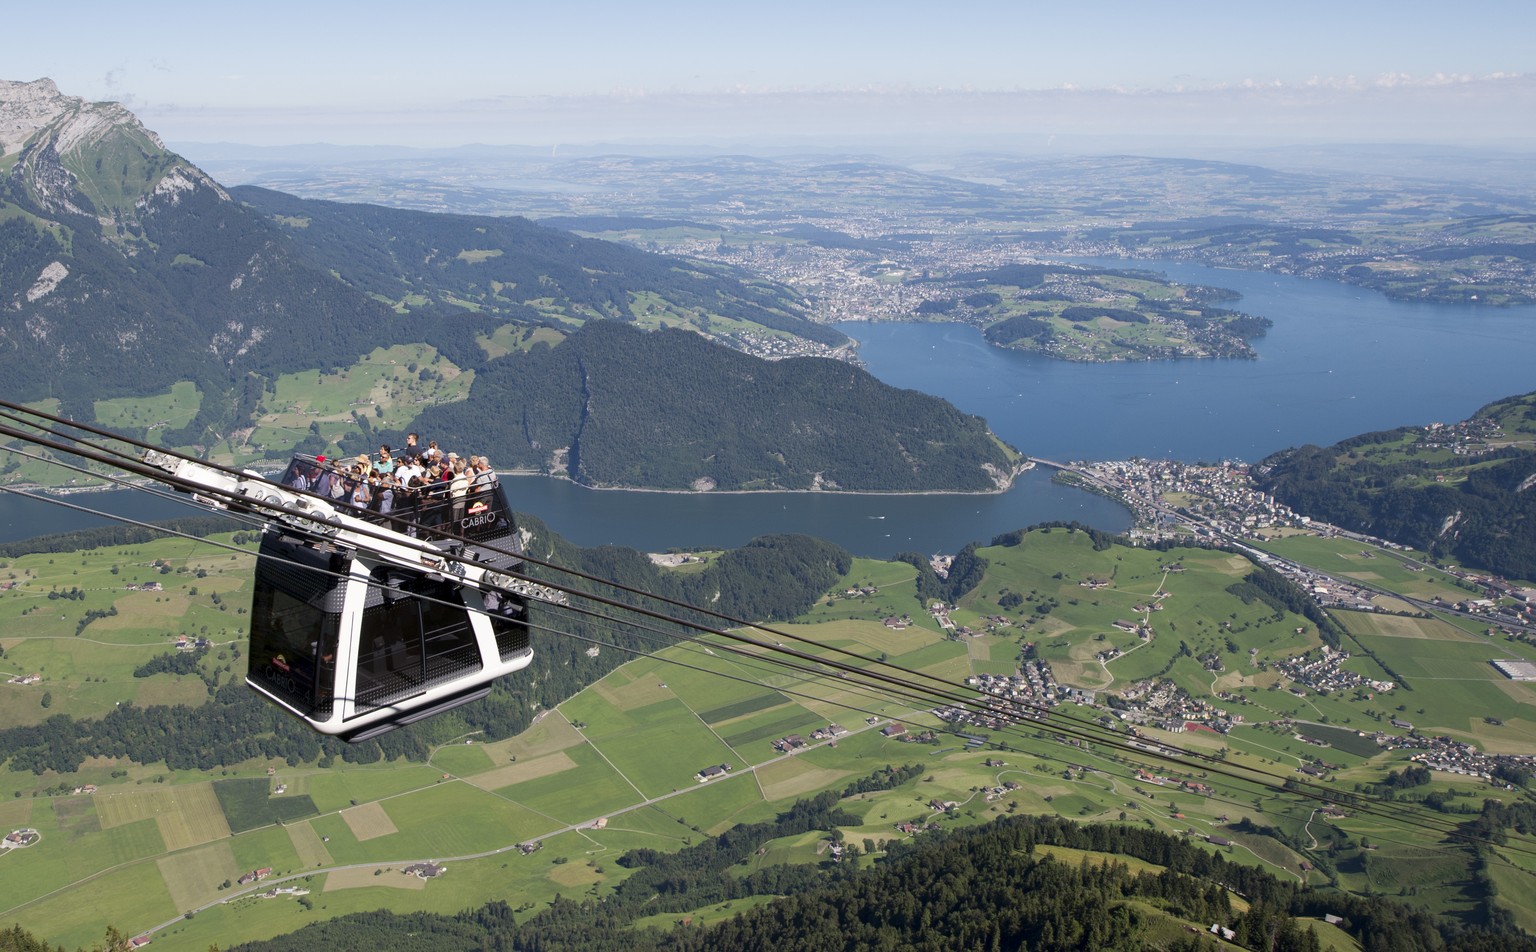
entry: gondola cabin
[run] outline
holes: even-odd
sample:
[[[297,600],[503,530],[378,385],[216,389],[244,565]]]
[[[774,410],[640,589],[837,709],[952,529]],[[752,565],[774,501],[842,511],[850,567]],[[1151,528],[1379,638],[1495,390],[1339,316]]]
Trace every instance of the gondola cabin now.
[[[281,479],[303,509],[306,502],[331,515],[324,522],[277,518],[267,523],[260,546],[252,608],[247,681],[252,688],[322,732],[356,742],[486,696],[494,680],[526,667],[531,659],[527,597],[507,589],[505,573],[518,571],[520,542],[502,490],[496,483],[455,502],[445,497],[401,498],[401,507],[386,515],[337,503],[328,481],[348,478],[318,457],[298,456]],[[311,502],[310,493],[332,503]]]

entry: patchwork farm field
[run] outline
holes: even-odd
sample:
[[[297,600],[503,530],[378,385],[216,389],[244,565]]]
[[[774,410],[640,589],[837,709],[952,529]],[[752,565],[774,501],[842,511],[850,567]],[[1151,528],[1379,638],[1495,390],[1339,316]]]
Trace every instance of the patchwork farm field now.
[[[1308,618],[1232,591],[1254,568],[1237,555],[1199,550],[1095,549],[1088,535],[1059,529],[1025,534],[1018,545],[983,547],[986,575],[950,614],[973,635],[948,635],[916,599],[912,567],[859,560],[806,617],[776,630],[866,656],[958,682],[979,673],[1011,674],[1023,656],[1047,660],[1061,686],[1111,693],[1148,680],[1173,696],[1210,702],[1243,718],[1229,734],[1138,725],[1141,735],[1219,759],[1139,759],[1106,746],[1073,744],[1059,725],[1129,736],[1120,713],[1076,695],[1046,723],[949,733],[928,707],[834,677],[808,678],[700,644],[675,646],[623,666],[509,739],[461,736],[432,750],[429,762],[290,764],[258,759],[209,771],[178,771],[101,759],[80,775],[101,785],[96,795],[47,793],[60,779],[7,772],[0,825],[37,827],[41,843],[0,859],[0,915],[67,945],[95,943],[109,922],[131,931],[175,920],[155,936],[156,947],[192,950],[285,932],[321,918],[377,908],[452,912],[493,899],[542,906],[557,895],[602,897],[629,873],[613,860],[633,847],[672,850],[743,823],[769,818],[800,796],[847,788],[890,766],[916,765],[916,776],[891,789],[857,791],[842,804],[858,821],[842,830],[849,842],[883,844],[909,836],[899,825],[958,827],[1017,812],[1136,824],[1165,832],[1230,840],[1223,855],[1292,878],[1322,876],[1301,868],[1309,835],[1400,840],[1391,820],[1361,815],[1320,823],[1310,804],[1226,775],[1259,770],[1277,785],[1320,758],[1350,782],[1373,783],[1404,762],[1368,737],[1394,716],[1495,749],[1536,750],[1536,687],[1503,679],[1487,661],[1525,650],[1430,619],[1335,613],[1353,640],[1347,670],[1410,685],[1385,694],[1307,689],[1280,675],[1276,663],[1322,646]],[[142,624],[104,628],[100,640],[68,634],[78,622],[36,614],[32,625],[64,627],[64,633],[5,635],[5,659],[36,657],[69,710],[101,709],[137,680],[207,690],[201,676],[134,678],[106,650],[165,652],[165,633],[151,640]],[[105,571],[108,589],[130,571],[169,580],[161,593],[133,592],[139,617],[184,624],[193,604],[237,626],[209,595],[239,599],[241,576],[216,554],[182,549],[168,576],[151,567],[160,554],[145,546],[113,575],[89,553],[21,566],[34,599],[74,570]],[[1340,866],[1340,881],[1381,891],[1410,886],[1434,892],[1384,846],[1370,866]],[[290,898],[256,901],[252,889],[221,884],[264,866],[275,882],[309,888],[312,909]],[[805,835],[776,842],[759,858],[817,862],[826,836]],[[789,755],[774,750],[772,740],[834,723],[849,731]],[[429,858],[449,864],[445,878],[426,882],[401,874],[401,864]],[[1485,789],[1469,778],[1437,778],[1430,790]],[[1245,820],[1284,832],[1286,841],[1233,829]],[[203,671],[219,668],[227,634],[199,664]],[[696,772],[722,763],[731,771],[702,784]],[[906,740],[879,733],[893,719],[907,726]],[[895,631],[881,622],[906,613],[914,624]],[[1451,891],[1433,900],[1451,909],[1462,901]],[[543,847],[525,857],[515,846],[533,840]],[[84,604],[113,604],[93,590]]]

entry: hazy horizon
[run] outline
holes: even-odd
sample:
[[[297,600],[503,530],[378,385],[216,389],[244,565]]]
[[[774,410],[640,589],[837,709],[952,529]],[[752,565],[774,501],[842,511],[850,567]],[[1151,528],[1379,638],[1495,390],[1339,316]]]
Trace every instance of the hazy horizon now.
[[[397,2],[310,4],[273,0],[257,16],[216,6],[188,19],[184,7],[148,0],[130,19],[97,0],[84,0],[84,27],[59,42],[20,44],[8,52],[8,80],[53,79],[67,95],[122,102],[169,142],[441,148],[476,144],[551,147],[597,143],[725,148],[859,148],[865,142],[905,144],[918,151],[973,149],[1048,151],[1063,141],[1147,140],[1242,144],[1411,143],[1530,149],[1536,137],[1536,7],[1466,1],[1448,18],[1442,5],[1415,2],[1339,4],[1302,0],[1282,8],[1220,7],[1197,2],[1099,4],[1088,10],[976,1],[944,11],[908,0],[834,5],[788,0],[769,9],[740,9],[679,0],[644,6],[603,2],[535,9],[468,1],[435,13]],[[7,15],[14,35],[48,37],[60,31],[54,12],[31,5]]]

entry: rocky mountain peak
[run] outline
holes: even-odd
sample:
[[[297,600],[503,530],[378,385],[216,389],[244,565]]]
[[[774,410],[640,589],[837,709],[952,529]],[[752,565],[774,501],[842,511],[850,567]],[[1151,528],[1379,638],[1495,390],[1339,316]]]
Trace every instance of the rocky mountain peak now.
[[[14,194],[28,195],[40,212],[97,217],[108,240],[132,242],[133,223],[156,201],[178,202],[189,191],[205,187],[227,202],[225,190],[190,163],[166,149],[161,139],[119,102],[92,102],[61,94],[53,81],[45,78],[29,82],[0,81],[0,156],[19,155],[9,177]]]

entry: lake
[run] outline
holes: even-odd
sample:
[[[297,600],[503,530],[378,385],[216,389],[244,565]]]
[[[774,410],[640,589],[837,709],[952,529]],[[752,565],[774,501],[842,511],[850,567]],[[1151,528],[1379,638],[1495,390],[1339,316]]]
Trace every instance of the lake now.
[[[818,493],[687,494],[589,490],[566,481],[542,477],[502,477],[512,508],[538,516],[555,531],[581,546],[616,544],[648,551],[690,547],[735,547],[762,535],[784,532],[806,533],[833,541],[857,554],[885,557],[904,551],[953,552],[971,541],[986,542],[999,533],[1045,521],[1076,521],[1118,533],[1131,525],[1127,511],[1111,500],[1050,482],[1050,471],[1042,467],[1024,474],[1009,493],[986,495],[857,495]],[[105,523],[40,502],[0,492],[0,542]],[[201,508],[190,508],[127,490],[74,494],[65,501],[146,520],[202,514]]]
[[[1330,443],[1357,433],[1409,424],[1460,420],[1494,399],[1535,389],[1536,308],[1499,309],[1398,302],[1338,283],[1167,262],[1096,260],[1083,263],[1160,270],[1179,281],[1232,288],[1244,296],[1232,307],[1271,318],[1275,326],[1255,343],[1260,359],[1080,364],[992,348],[974,328],[948,324],[848,323],[838,326],[857,340],[869,370],[887,383],[932,393],[988,420],[994,432],[1029,454],[1057,460],[1153,457],[1192,460],[1257,459],[1290,445]],[[829,539],[860,555],[887,557],[901,551],[944,552],[1037,522],[1071,519],[1115,533],[1130,525],[1127,511],[1107,499],[1052,484],[1047,470],[1038,469],[1023,476],[1009,493],[987,496],[883,496],[803,493],[715,495],[594,491],[543,477],[511,477],[506,484],[511,502],[579,545],[617,544],[652,551],[674,548],[736,546],[767,532],[802,532]],[[0,493],[0,542],[75,527],[76,515]],[[108,494],[71,496],[75,504],[106,505],[143,520],[191,513],[154,498]]]
[[[1175,262],[1132,262],[1100,259],[1081,262],[1106,267],[1136,267],[1162,271],[1176,281],[1231,288],[1243,296],[1229,307],[1270,318],[1275,326],[1254,342],[1258,360],[1194,360],[1099,364],[1074,363],[991,347],[976,329],[952,324],[840,324],[840,329],[861,342],[860,353],[870,370],[884,382],[941,396],[968,412],[984,415],[995,433],[1031,455],[1052,459],[1174,458],[1190,461],[1230,458],[1254,461],[1283,448],[1310,443],[1324,445],[1359,433],[1411,424],[1459,421],[1495,399],[1536,389],[1536,306],[1504,309],[1394,302],[1376,293],[1333,282],[1211,268]]]

